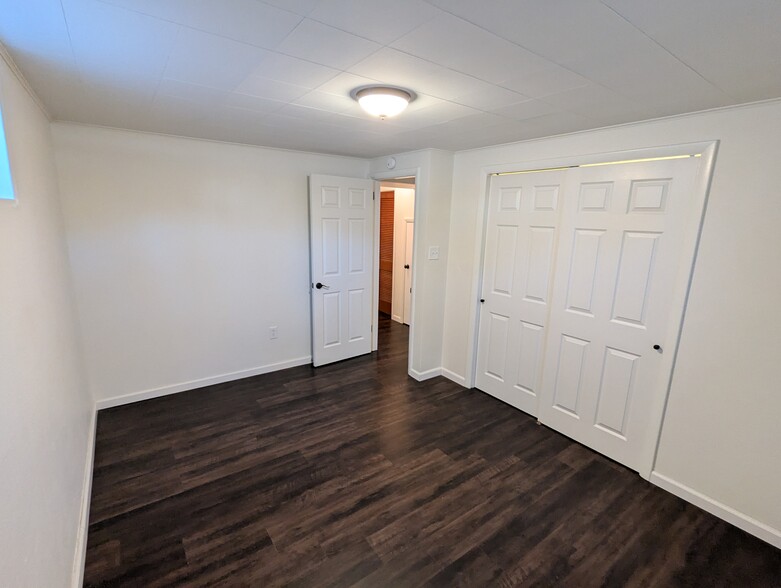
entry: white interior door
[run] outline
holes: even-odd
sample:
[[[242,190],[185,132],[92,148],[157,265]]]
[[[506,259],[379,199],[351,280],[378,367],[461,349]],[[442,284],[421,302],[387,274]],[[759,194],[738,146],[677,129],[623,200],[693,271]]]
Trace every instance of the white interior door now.
[[[411,316],[412,279],[413,238],[414,234],[414,221],[407,219],[405,222],[405,239],[404,276],[404,294],[403,323],[410,326]]]
[[[310,248],[312,291],[312,331],[313,365],[318,366],[371,352],[372,336],[372,269],[374,206],[372,180],[319,175],[310,175]]]
[[[540,421],[635,470],[641,468],[643,452],[656,438],[648,426],[654,400],[666,392],[683,307],[670,301],[681,280],[688,280],[691,256],[694,240],[686,233],[698,230],[702,209],[692,190],[700,159],[682,159],[570,169],[561,225],[540,400]]]
[[[556,171],[496,176],[492,178],[489,196],[481,307],[480,316],[476,387],[532,415],[537,415],[540,382],[554,259],[555,241],[564,172]]]

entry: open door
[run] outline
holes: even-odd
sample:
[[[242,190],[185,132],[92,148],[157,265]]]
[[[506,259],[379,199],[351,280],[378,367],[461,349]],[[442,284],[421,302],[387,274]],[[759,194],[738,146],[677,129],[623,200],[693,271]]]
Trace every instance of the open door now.
[[[310,175],[310,250],[312,289],[312,351],[314,367],[372,352],[372,270],[374,207],[373,180],[319,175]]]

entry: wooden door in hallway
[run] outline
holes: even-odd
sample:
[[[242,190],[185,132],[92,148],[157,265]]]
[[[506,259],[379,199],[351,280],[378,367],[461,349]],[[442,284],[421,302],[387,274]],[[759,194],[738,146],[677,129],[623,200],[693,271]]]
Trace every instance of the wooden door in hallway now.
[[[394,224],[394,202],[395,194],[393,190],[381,192],[380,205],[380,245],[379,268],[379,311],[385,314],[391,315],[392,305],[393,275]]]

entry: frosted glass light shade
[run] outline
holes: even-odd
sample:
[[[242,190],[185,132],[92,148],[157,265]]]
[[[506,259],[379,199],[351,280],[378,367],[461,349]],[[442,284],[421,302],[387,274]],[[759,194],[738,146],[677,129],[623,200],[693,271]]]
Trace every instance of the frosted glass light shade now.
[[[406,109],[411,98],[411,94],[400,89],[383,87],[372,87],[363,89],[357,92],[355,96],[361,106],[368,114],[378,117],[382,119],[396,116]]]

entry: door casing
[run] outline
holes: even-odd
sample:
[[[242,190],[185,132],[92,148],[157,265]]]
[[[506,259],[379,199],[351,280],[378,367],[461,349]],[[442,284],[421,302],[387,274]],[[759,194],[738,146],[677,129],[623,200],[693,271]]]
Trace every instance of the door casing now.
[[[372,325],[372,351],[378,350],[379,305],[379,206],[375,206],[374,240],[373,267],[374,276],[373,280],[374,288],[373,298]],[[415,285],[418,268],[419,232],[418,223],[415,223],[413,231],[413,257],[411,282],[412,286],[411,309],[410,313],[412,318],[410,323],[408,357],[408,374],[412,377],[416,377],[413,367],[415,332],[415,305],[416,290]],[[392,171],[375,173],[371,177],[375,181],[374,190],[378,199],[382,181],[391,181],[396,178],[415,177],[414,219],[419,218],[419,208],[422,197],[426,196],[420,192],[419,181],[421,174],[421,167],[414,168],[396,169]]]

